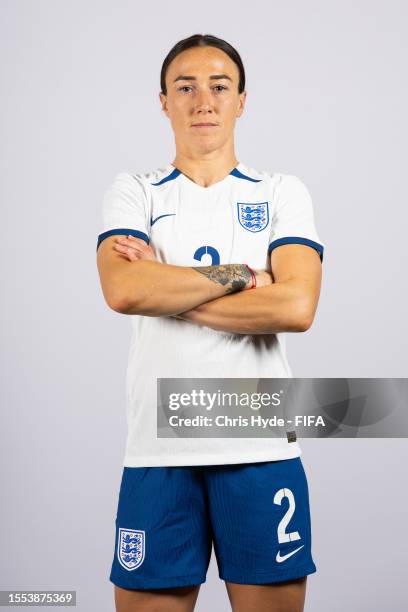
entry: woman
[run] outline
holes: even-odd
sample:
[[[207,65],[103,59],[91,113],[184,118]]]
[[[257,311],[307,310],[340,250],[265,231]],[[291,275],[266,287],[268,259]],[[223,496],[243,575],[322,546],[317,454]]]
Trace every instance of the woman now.
[[[128,433],[116,522],[115,552],[110,578],[115,585],[116,612],[139,610],[193,611],[201,583],[205,581],[213,541],[220,575],[226,584],[232,610],[275,610],[295,612],[303,610],[307,575],[317,570],[312,559],[308,489],[297,441],[290,438],[202,438],[158,437],[156,379],[250,377],[281,378],[292,377],[280,332],[300,332],[311,328],[320,292],[323,246],[316,233],[311,198],[302,181],[294,175],[256,171],[237,159],[234,148],[234,125],[243,112],[246,98],[244,68],[238,52],[227,42],[210,35],[194,35],[175,44],[162,65],[160,102],[174,132],[176,153],[173,163],[149,173],[119,172],[104,197],[103,230],[98,237],[97,260],[103,295],[111,309],[131,316],[133,331],[127,374]]]

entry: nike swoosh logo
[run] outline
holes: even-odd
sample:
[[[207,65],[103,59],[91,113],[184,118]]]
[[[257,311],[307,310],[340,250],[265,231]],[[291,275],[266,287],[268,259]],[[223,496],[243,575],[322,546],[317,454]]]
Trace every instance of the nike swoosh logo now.
[[[283,562],[296,553],[302,548],[305,546],[303,545],[285,555],[281,556],[279,550],[276,556],[276,561],[279,563]]]
[[[151,223],[150,221],[151,226],[152,226],[160,219],[164,217],[171,216],[173,216],[177,213],[171,213],[169,214],[164,214],[157,217],[153,220],[153,218],[151,218]]]

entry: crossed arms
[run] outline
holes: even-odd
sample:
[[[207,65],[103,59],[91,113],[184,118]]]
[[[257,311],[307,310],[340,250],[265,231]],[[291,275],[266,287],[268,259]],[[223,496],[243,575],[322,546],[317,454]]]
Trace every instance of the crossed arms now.
[[[271,274],[262,270],[255,270],[257,286],[251,290],[252,278],[246,264],[231,264],[215,266],[188,267],[165,264],[156,260],[154,249],[142,240],[131,236],[112,235],[105,239],[98,248],[97,261],[102,290],[107,304],[115,311],[124,314],[136,314],[150,316],[171,316],[186,320],[218,330],[241,334],[270,334],[287,331],[292,332],[301,332],[309,329],[313,321],[320,293],[321,277],[321,261],[318,253],[309,246],[294,244],[281,245],[271,252]]]

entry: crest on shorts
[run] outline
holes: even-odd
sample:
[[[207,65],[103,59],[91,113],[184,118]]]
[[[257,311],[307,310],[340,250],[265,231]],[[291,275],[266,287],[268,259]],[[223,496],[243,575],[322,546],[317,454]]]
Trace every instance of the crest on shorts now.
[[[145,532],[141,530],[138,530],[119,528],[117,551],[118,559],[120,563],[126,570],[131,571],[139,567],[143,563],[145,555]]]
[[[245,229],[251,232],[258,232],[264,229],[268,225],[269,219],[269,215],[268,202],[258,203],[243,203],[237,202],[238,212],[238,218],[241,225]]]

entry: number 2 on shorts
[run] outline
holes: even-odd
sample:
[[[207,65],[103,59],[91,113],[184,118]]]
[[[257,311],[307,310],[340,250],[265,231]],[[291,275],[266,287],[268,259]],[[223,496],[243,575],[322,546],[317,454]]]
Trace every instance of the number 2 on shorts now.
[[[295,508],[295,501],[294,496],[291,490],[287,488],[282,488],[276,492],[273,500],[275,504],[280,505],[284,497],[287,497],[289,501],[289,507],[287,511],[279,523],[277,531],[278,535],[278,539],[279,543],[283,543],[297,540],[301,539],[298,531],[286,533],[286,528],[293,515]]]

